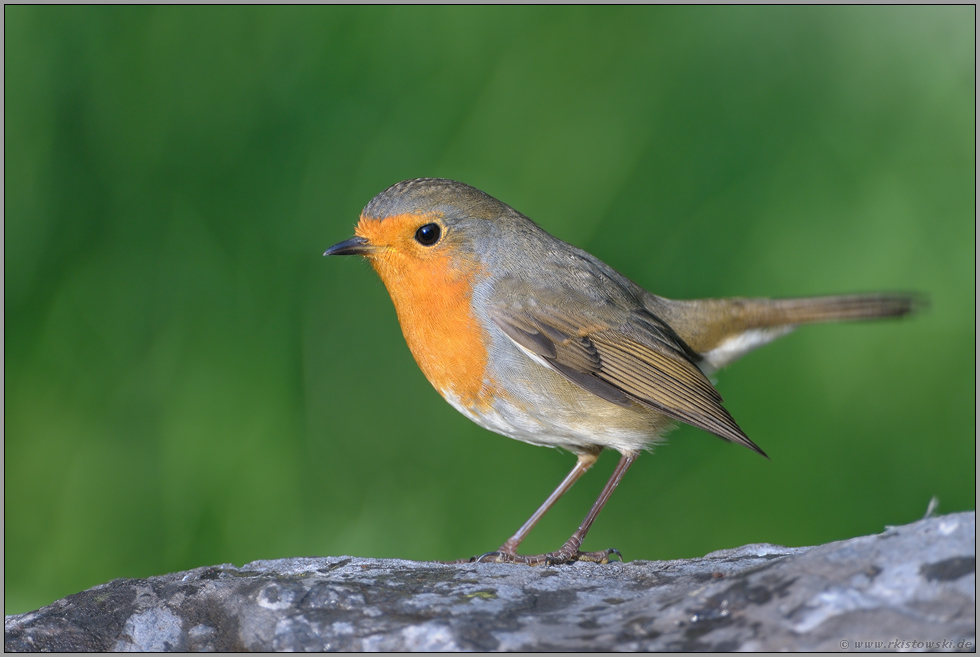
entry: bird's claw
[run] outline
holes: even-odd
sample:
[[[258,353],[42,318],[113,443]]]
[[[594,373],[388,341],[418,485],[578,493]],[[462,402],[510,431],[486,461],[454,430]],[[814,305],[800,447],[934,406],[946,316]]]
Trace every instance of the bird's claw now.
[[[621,563],[623,558],[619,550],[612,548],[596,552],[566,551],[562,549],[555,552],[538,555],[522,555],[498,550],[485,553],[481,555],[448,563],[513,563],[533,566],[542,565],[557,565],[579,561],[603,564],[610,563],[610,557],[615,555]]]

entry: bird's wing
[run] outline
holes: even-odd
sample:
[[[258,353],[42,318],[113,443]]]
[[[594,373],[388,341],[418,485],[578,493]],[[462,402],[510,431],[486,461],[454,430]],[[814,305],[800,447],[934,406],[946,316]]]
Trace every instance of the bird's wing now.
[[[764,454],[744,433],[722,405],[722,398],[695,363],[697,356],[667,324],[638,304],[634,310],[624,310],[583,298],[578,293],[566,291],[558,295],[535,294],[524,286],[521,294],[502,297],[528,301],[490,304],[490,317],[509,339],[538,357],[549,366],[580,387],[610,402],[625,406],[634,401],[668,416]]]

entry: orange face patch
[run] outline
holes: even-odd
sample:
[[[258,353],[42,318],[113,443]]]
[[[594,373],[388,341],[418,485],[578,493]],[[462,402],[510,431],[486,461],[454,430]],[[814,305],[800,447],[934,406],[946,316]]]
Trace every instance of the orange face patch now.
[[[373,249],[367,257],[381,278],[393,301],[408,346],[426,377],[444,397],[451,395],[466,407],[484,407],[489,403],[483,384],[487,362],[487,353],[484,334],[472,312],[471,303],[474,277],[478,270],[477,264],[454,249],[451,240],[442,240],[431,246],[423,246],[415,238],[417,229],[428,223],[437,223],[445,231],[438,215],[403,214],[380,220],[362,216],[354,234],[368,240]]]

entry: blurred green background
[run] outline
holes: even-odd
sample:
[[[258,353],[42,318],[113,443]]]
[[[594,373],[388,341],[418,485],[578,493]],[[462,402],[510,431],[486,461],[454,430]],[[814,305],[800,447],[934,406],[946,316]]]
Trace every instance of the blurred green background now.
[[[932,309],[910,320],[803,328],[718,375],[729,410],[772,461],[686,426],[635,465],[592,530],[585,548],[619,547],[628,559],[679,559],[752,542],[806,545],[870,533],[921,518],[933,494],[945,513],[975,506],[975,7],[904,8],[175,8],[6,6],[5,17],[4,426],[5,613],[22,612],[116,577],[142,577],[212,564],[312,554],[447,560],[493,550],[520,525],[572,467],[572,456],[493,435],[458,415],[426,382],[406,347],[384,288],[366,262],[320,257],[326,247],[350,236],[360,210],[375,194],[401,179],[433,175],[463,180],[511,204],[557,236],[588,250],[654,292],[674,298],[913,290],[929,293]],[[525,542],[526,552],[554,550],[575,529],[617,461],[607,453]]]

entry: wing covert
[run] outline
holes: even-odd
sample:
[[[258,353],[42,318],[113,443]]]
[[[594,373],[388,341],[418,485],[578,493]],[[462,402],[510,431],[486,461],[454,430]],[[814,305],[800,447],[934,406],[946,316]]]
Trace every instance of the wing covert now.
[[[578,386],[608,401],[624,406],[634,402],[764,454],[744,433],[722,405],[722,398],[695,363],[697,356],[667,324],[640,306],[631,311],[597,304],[567,292],[544,304],[541,295],[517,297],[534,299],[524,304],[495,304],[490,307],[491,318],[508,338]],[[595,313],[586,314],[583,309],[595,309]]]

